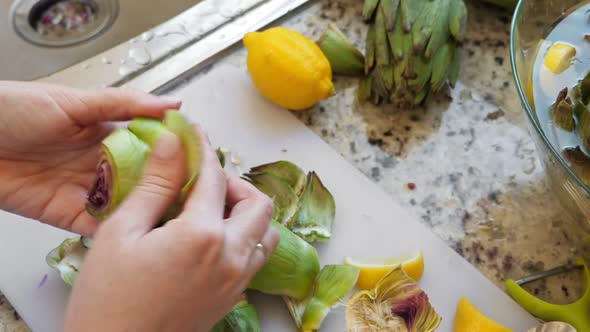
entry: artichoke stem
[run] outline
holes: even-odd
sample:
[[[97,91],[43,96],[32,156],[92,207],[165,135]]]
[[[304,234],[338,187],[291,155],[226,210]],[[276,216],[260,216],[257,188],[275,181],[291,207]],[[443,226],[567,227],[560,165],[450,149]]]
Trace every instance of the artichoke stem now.
[[[341,31],[337,29],[334,25],[330,24],[325,32],[320,38],[317,43],[320,48],[327,58],[331,66],[333,74],[348,76],[363,76],[364,73],[365,59],[363,55],[346,37]]]

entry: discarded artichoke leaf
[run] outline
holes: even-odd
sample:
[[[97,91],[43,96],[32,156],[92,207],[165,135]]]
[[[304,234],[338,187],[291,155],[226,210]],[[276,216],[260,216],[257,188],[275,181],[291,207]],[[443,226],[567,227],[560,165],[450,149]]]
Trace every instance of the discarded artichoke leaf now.
[[[248,288],[260,291],[269,294],[286,296],[297,299],[302,299],[306,297],[312,289],[315,278],[320,269],[319,264],[319,259],[315,248],[294,234],[288,229],[274,220],[271,225],[278,230],[280,235],[280,241],[278,246],[269,259],[267,263],[254,277],[249,283]]]
[[[263,172],[261,173],[249,173],[244,175],[244,178],[265,194],[271,198],[274,202],[275,213],[273,218],[290,229],[297,217],[297,211],[299,207],[299,197],[289,184],[280,177],[269,172]]]
[[[275,176],[286,182],[293,190],[299,197],[302,193],[304,188],[307,180],[305,172],[299,167],[293,163],[288,161],[281,160],[276,162],[266,164],[254,167],[250,171],[250,173],[270,173]]]
[[[165,133],[170,132],[166,127],[161,121],[157,119],[147,118],[135,118],[129,123],[128,128],[134,135],[142,141],[147,144],[152,148],[154,147],[161,136]]]
[[[385,24],[385,19],[382,10],[377,11],[374,27],[375,25],[375,41],[376,63],[377,66],[384,65],[389,65],[391,62],[390,48],[388,43],[387,30]]]
[[[113,211],[125,198],[130,191],[134,188],[142,174],[144,165],[149,153],[149,146],[138,138],[127,129],[117,129],[102,141],[101,156],[97,169],[97,175],[88,195],[88,200],[86,206],[88,212],[99,220],[103,219]]]
[[[222,168],[224,168],[225,167],[226,159],[225,153],[223,152],[221,148],[217,148],[215,151]]]
[[[227,315],[212,328],[211,332],[260,332],[261,330],[260,324],[256,310],[245,298],[238,303],[237,303]]]
[[[331,236],[331,231],[335,216],[335,202],[333,197],[321,181],[315,172],[310,172],[307,177],[307,183],[299,205],[300,205],[296,221],[291,228],[292,232],[298,235],[306,241],[311,243],[317,240],[322,241],[328,240]]]
[[[386,28],[389,31],[393,30],[397,16],[400,0],[382,0],[380,3],[380,8],[383,12],[385,20]]]
[[[358,278],[359,272],[359,268],[343,265],[328,265],[323,267],[317,277],[312,295],[306,306],[305,310],[302,317],[302,331],[314,331],[319,329],[322,322],[332,307],[340,302],[354,287]]]
[[[348,331],[391,331],[428,332],[435,331],[442,319],[436,312],[429,302],[427,294],[398,266],[388,273],[377,285],[374,290],[358,292],[349,299],[346,306],[346,319]]]
[[[576,148],[567,148],[562,151],[562,155],[568,162],[572,170],[581,180],[584,184],[590,185],[590,158],[582,150],[578,145]]]
[[[586,106],[589,103],[590,99],[590,71],[589,71],[579,84],[579,88],[581,100]]]
[[[369,74],[371,70],[375,63],[375,55],[376,49],[375,51],[376,41],[376,31],[374,25],[370,25],[368,29],[366,40],[365,55],[365,75]]]
[[[573,131],[575,126],[574,119],[574,108],[571,102],[570,98],[567,97],[568,89],[566,88],[559,93],[555,103],[552,106],[550,110],[551,119],[558,127],[568,131]]]
[[[459,41],[463,41],[466,29],[467,17],[467,9],[464,2],[461,0],[450,0],[450,5],[449,29],[451,34],[455,39]]]
[[[56,248],[50,251],[46,257],[46,261],[48,265],[59,272],[60,276],[65,283],[72,287],[76,279],[85,256],[88,250],[83,244],[81,237],[76,238],[66,239]]]
[[[577,100],[574,105],[574,114],[577,120],[576,132],[582,144],[586,151],[590,151],[590,109],[579,100]]]
[[[346,37],[339,29],[332,24],[329,24],[328,28],[320,38],[317,43],[324,54],[330,63],[333,74],[337,75],[356,76],[363,76],[365,64],[365,59],[363,55]]]
[[[284,299],[296,327],[300,331],[314,331],[319,329],[322,322],[333,306],[342,301],[345,296],[353,289],[359,275],[359,269],[355,267],[348,269],[349,266],[339,265],[325,265],[315,279],[313,291],[304,300],[297,300],[286,297]]]
[[[376,9],[379,4],[379,0],[368,0],[366,2],[365,0],[363,7],[362,12],[363,20],[368,21],[372,20]]]

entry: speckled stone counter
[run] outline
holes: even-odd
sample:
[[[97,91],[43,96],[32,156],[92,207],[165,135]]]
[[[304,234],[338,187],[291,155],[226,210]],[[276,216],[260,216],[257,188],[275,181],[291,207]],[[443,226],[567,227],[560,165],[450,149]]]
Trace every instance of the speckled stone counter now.
[[[300,119],[402,205],[419,216],[420,220],[500,287],[507,278],[516,278],[567,262],[578,254],[572,239],[563,230],[564,212],[551,193],[546,176],[541,167],[513,83],[508,52],[510,14],[476,1],[468,1],[470,13],[464,60],[459,84],[455,90],[442,95],[427,109],[400,111],[387,106],[377,107],[361,104],[356,99],[357,80],[336,78],[337,95],[310,110],[296,114]],[[279,23],[314,38],[318,38],[329,22],[334,23],[362,49],[366,27],[359,18],[362,0],[321,0],[311,3]],[[557,303],[572,301],[580,295],[579,277],[574,273],[530,285],[530,290],[541,297]],[[0,332],[28,330],[0,294]],[[245,67],[245,51],[241,49],[222,61]]]

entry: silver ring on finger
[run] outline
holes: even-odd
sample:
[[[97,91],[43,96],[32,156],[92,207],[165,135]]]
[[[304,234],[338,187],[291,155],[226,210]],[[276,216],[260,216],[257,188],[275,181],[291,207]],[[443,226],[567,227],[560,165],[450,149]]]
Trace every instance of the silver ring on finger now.
[[[265,257],[266,255],[266,249],[262,243],[257,243],[255,247],[255,249],[261,251]]]

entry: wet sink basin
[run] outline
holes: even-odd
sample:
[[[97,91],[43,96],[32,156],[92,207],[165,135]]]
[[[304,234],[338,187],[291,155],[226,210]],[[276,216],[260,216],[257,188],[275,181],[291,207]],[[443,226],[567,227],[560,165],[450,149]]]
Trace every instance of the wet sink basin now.
[[[111,48],[164,22],[199,3],[201,0],[0,0],[0,45],[2,45],[2,56],[0,56],[0,79],[9,80],[31,80],[51,74]]]

